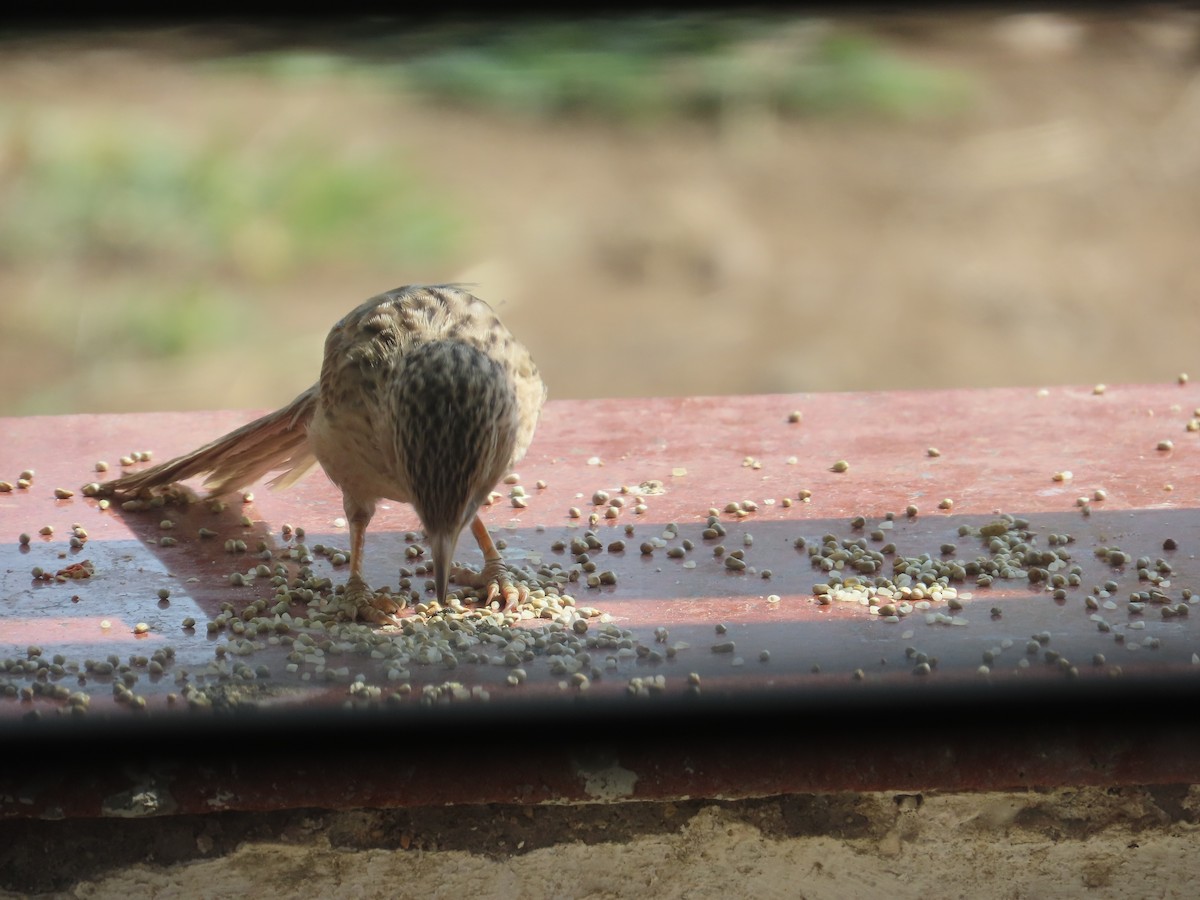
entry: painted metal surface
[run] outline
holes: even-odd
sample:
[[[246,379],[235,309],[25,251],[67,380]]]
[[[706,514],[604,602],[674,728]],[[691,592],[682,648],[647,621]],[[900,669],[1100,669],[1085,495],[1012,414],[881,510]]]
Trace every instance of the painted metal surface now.
[[[954,788],[1196,779],[1200,764],[1181,741],[1187,722],[1139,720],[1137,706],[1188,703],[1200,686],[1200,616],[1187,592],[1200,592],[1200,433],[1186,430],[1200,401],[1196,386],[1168,385],[1059,388],[551,402],[520,473],[527,506],[516,509],[504,495],[482,514],[514,563],[573,567],[572,554],[553,547],[591,529],[604,547],[623,539],[627,548],[589,554],[617,583],[569,592],[633,638],[632,652],[594,651],[585,691],[542,654],[526,661],[523,684],[505,683],[512,667],[493,660],[407,667],[400,678],[387,660],[349,650],[288,667],[294,633],[234,636],[204,628],[228,603],[237,611],[271,592],[261,578],[234,588],[229,573],[248,570],[260,541],[278,561],[294,545],[282,525],[303,526],[308,544],[347,545],[339,495],[319,471],[286,492],[255,486],[253,500],[214,514],[205,504],[145,512],[103,511],[79,490],[96,463],[147,448],[161,461],[248,421],[252,411],[0,419],[0,481],[34,469],[32,484],[0,495],[0,740],[47,769],[36,778],[0,771],[0,815],[146,814],[292,805],[348,806],[464,802],[549,802],[758,794],[802,790]],[[1057,574],[1079,565],[1080,583],[1055,600],[1047,584],[1016,576],[981,588],[968,576],[953,607],[942,598],[891,620],[861,602],[820,603],[813,586],[829,580],[795,539],[819,544],[823,535],[933,559],[987,557],[987,541],[959,530],[996,522],[998,512],[1026,519],[1030,545],[1067,551]],[[418,520],[408,506],[384,502],[367,536],[366,576],[373,586],[395,585]],[[118,766],[61,764],[81,739],[142,756],[135,776]],[[112,676],[86,670],[113,654],[146,708],[115,700]],[[451,764],[467,769],[502,759],[499,778],[437,778]],[[55,572],[86,559],[95,571],[86,579],[35,580],[33,567]],[[279,753],[283,739],[336,746],[301,758]],[[203,685],[217,702],[198,710],[181,697],[182,684]],[[592,497],[598,489],[630,501],[610,519]],[[90,695],[86,713],[75,715],[54,685]],[[719,510],[725,536],[702,537],[710,507]],[[338,582],[346,570],[319,556],[312,567]],[[160,674],[136,659],[170,648]],[[466,535],[457,558],[477,566],[480,554]],[[422,692],[451,682],[461,686],[457,700]],[[1148,557],[1157,584],[1139,580],[1137,558]],[[723,559],[739,548],[748,568],[733,572]],[[1097,549],[1120,549],[1129,562],[1113,566]],[[1154,588],[1154,600],[1131,608],[1130,594]],[[82,548],[68,545],[75,523],[87,530]],[[225,553],[228,539],[245,540],[249,554]],[[725,506],[746,499],[756,508],[739,516]],[[695,546],[677,559],[666,554],[686,538]],[[644,556],[638,545],[656,538],[665,545]],[[1149,752],[1154,768],[1132,762]]]

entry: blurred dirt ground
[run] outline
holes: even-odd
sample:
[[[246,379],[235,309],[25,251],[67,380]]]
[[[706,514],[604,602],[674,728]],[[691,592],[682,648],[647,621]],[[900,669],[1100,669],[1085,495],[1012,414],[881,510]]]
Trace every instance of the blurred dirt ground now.
[[[277,135],[316,135],[336,153],[395,152],[468,225],[451,259],[428,265],[315,261],[272,272],[269,240],[246,247],[251,262],[198,274],[234,296],[237,325],[215,342],[168,356],[129,355],[94,337],[110,298],[145,275],[172,278],[149,259],[27,261],[0,254],[0,414],[275,406],[313,382],[327,327],[362,299],[405,282],[470,281],[532,350],[555,398],[1162,381],[1192,368],[1200,342],[1200,18],[1165,6],[1131,15],[965,15],[854,21],[902,56],[965,73],[973,87],[971,105],[954,115],[905,121],[843,116],[786,121],[748,108],[712,123],[607,124],[539,122],[500,112],[449,110],[352,77],[282,81],[252,71],[212,74],[184,34],[9,41],[0,57],[0,97],[8,117],[57,108],[64,118],[137,115],[196,139],[217,131],[236,147]],[[0,183],[17,150],[0,145]]]

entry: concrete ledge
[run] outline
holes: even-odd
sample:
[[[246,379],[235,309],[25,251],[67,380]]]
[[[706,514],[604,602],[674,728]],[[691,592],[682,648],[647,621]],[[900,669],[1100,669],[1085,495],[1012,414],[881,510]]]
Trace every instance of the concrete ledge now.
[[[231,586],[228,574],[254,568],[258,543],[294,575],[295,525],[305,526],[308,545],[345,543],[338,493],[318,473],[286,493],[256,487],[253,500],[214,513],[204,503],[141,512],[105,511],[78,491],[96,462],[146,448],[167,459],[246,421],[253,412],[51,417],[1,420],[0,480],[33,468],[33,483],[0,495],[0,738],[24,763],[0,774],[0,818],[164,816],[238,810],[653,801],[855,791],[1001,790],[1036,786],[1200,783],[1193,727],[1184,715],[1200,688],[1200,624],[1190,612],[1200,592],[1199,433],[1186,429],[1200,398],[1191,384],[1070,388],[552,402],[522,472],[523,507],[503,497],[484,514],[516,564],[577,573],[563,588],[599,613],[584,630],[538,618],[499,626],[505,640],[540,629],[547,643],[522,662],[526,679],[508,687],[511,667],[477,642],[456,664],[393,663],[372,653],[403,635],[347,638],[337,627],[319,629],[323,655],[288,665],[302,627],[279,631],[248,608],[273,590],[265,579]],[[864,549],[883,557],[875,577],[898,579],[897,560],[928,569],[1001,557],[1018,546],[1041,553],[984,587],[973,572],[926,597],[838,594],[835,576]],[[412,510],[398,504],[381,511],[368,536],[367,580],[392,586],[418,540]],[[585,563],[565,545],[593,532],[589,558],[614,581],[587,588]],[[88,579],[35,579],[34,565],[53,573],[86,559],[94,571]],[[345,574],[325,555],[311,566],[337,583]],[[628,645],[587,644],[612,627]],[[546,646],[570,642],[573,670]],[[610,515],[598,490],[630,501]],[[703,537],[713,507],[724,535]],[[86,667],[111,655],[118,661],[110,673]],[[297,754],[293,748],[329,742],[332,750]],[[223,552],[233,538],[246,541],[248,553]],[[77,524],[87,533],[78,548],[67,543]],[[724,564],[736,549],[744,554],[744,568]],[[464,543],[458,556],[478,563],[477,551]],[[259,620],[267,631],[231,631]],[[488,777],[445,777],[481,769]]]

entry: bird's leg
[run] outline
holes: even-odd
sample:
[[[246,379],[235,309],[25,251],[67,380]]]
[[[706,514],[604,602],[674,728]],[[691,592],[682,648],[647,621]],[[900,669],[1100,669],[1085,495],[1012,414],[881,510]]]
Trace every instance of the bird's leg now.
[[[350,532],[350,573],[341,598],[340,611],[350,620],[362,619],[377,624],[398,624],[391,614],[399,611],[401,607],[389,596],[376,594],[367,585],[362,575],[363,557],[366,530],[374,512],[373,507],[352,506],[346,501],[345,506]]]
[[[457,566],[452,573],[456,583],[478,588],[487,588],[486,605],[498,598],[502,600],[502,608],[524,601],[528,595],[528,588],[518,580],[515,580],[502,558],[481,518],[477,514],[469,527],[484,556],[484,566],[479,573]]]

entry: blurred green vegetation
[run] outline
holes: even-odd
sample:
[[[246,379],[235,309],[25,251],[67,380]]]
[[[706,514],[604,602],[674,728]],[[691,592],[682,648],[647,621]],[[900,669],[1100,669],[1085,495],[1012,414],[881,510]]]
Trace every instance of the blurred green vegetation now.
[[[348,45],[225,60],[223,65],[250,66],[280,78],[317,78],[349,72],[390,81],[437,102],[544,118],[586,116],[623,122],[650,121],[674,117],[711,118],[749,104],[787,116],[853,114],[900,117],[946,114],[962,108],[970,99],[970,86],[964,75],[905,60],[868,35],[821,21],[768,16],[734,16],[716,12],[494,23],[482,22],[441,27],[413,36],[400,31],[355,40]]]
[[[196,366],[203,358],[254,353],[250,339],[294,284],[335,272],[435,272],[456,264],[467,238],[467,211],[456,209],[447,192],[383,142],[320,130],[302,116],[250,123],[222,115],[217,99],[229,92],[265,90],[285,99],[300,80],[342,97],[391,91],[443,104],[548,123],[573,118],[650,128],[686,120],[715,120],[748,107],[778,116],[919,116],[952,113],[970,99],[963,76],[910,63],[860,32],[824,21],[717,13],[577,19],[481,21],[408,30],[398,24],[325,30],[305,44],[280,40],[272,51],[245,52],[236,41],[201,58],[183,48],[175,64],[187,69],[191,93],[174,109],[123,101],[119,91],[27,101],[17,91],[0,106],[0,277],[6,277],[4,356],[23,386],[5,406],[9,413],[70,411],[94,404],[103,389],[88,380],[98,370],[133,405],[132,392],[154,390],[135,373]],[[148,395],[137,403],[177,402]]]
[[[95,347],[84,357],[59,356],[61,373],[82,372],[98,351],[130,362],[187,357],[244,340],[255,319],[254,295],[263,287],[282,285],[322,266],[364,268],[437,267],[458,249],[463,220],[402,160],[387,152],[348,151],[311,130],[266,142],[219,131],[172,129],[134,108],[93,114],[75,106],[0,110],[0,271],[19,278],[23,291],[3,298],[10,360],[28,362],[36,347]],[[16,412],[78,409],[80,402],[41,379],[22,394]]]
[[[71,259],[87,262],[123,263],[194,272],[238,269],[240,274],[265,279],[285,276],[301,265],[348,258],[397,261],[443,259],[454,249],[459,222],[402,162],[384,154],[349,159],[310,134],[306,142],[256,147],[234,144],[216,133],[197,140],[135,116],[82,116],[50,109],[0,118],[0,144],[8,147],[5,176],[0,183],[0,263]]]

